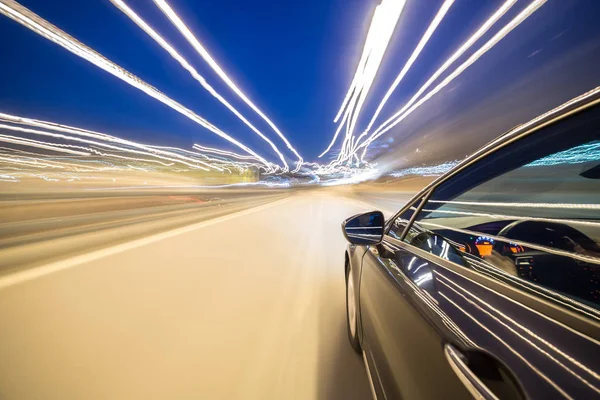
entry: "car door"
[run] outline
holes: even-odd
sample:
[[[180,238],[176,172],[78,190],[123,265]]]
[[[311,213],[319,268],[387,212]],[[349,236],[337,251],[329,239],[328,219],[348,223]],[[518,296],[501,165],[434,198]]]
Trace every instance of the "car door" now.
[[[468,338],[452,331],[453,328],[445,322],[450,321],[439,308],[437,302],[425,288],[432,283],[425,280],[433,265],[426,259],[417,257],[412,253],[396,245],[388,235],[382,245],[377,247],[372,246],[364,255],[360,291],[360,303],[365,355],[370,366],[374,384],[384,399],[431,399],[450,398],[454,399],[469,398],[469,394],[452,370],[445,357],[442,346],[450,335],[453,343],[462,343],[467,346]],[[411,275],[410,270],[417,273]],[[422,278],[414,279],[415,275]]]
[[[401,213],[392,223],[381,245],[369,248],[363,259],[360,289],[360,303],[364,350],[379,394],[384,398],[428,399],[451,398],[600,398],[600,245],[600,206],[596,204],[600,189],[597,171],[600,162],[599,121],[597,109],[591,109],[560,120],[545,128],[498,146],[438,183],[413,205],[416,215]]]

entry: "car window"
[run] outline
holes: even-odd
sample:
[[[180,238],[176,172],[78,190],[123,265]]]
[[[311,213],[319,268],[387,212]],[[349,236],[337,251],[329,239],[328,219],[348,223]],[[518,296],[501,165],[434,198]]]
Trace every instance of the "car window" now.
[[[387,234],[391,236],[396,239],[400,240],[403,232],[413,215],[417,208],[420,204],[423,198],[419,198],[411,204],[408,208],[396,217],[394,219]]]
[[[544,153],[539,141],[512,145],[493,157],[466,170],[446,181],[436,188],[420,212],[405,239],[409,243],[454,262],[471,268],[521,287],[525,286],[574,301],[587,307],[600,308],[600,140],[591,140],[588,131],[578,139],[574,133],[562,142],[557,136]],[[459,261],[453,252],[436,250],[430,238],[441,236],[463,257]]]

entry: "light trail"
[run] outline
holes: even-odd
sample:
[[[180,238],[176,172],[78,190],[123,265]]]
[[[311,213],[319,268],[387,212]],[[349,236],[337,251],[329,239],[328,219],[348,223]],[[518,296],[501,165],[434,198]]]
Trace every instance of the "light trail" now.
[[[590,204],[582,203],[584,204],[562,203],[535,203],[513,202],[487,202],[465,201],[450,201],[430,200],[427,202],[438,204],[450,204],[471,206],[494,207],[530,208],[562,209],[571,209],[594,210],[600,210],[600,204]]]
[[[351,144],[355,127],[361,110],[376,76],[382,60],[390,40],[396,24],[403,10],[405,3],[395,3],[394,5],[398,7],[394,10],[381,8],[376,11],[381,11],[379,21],[373,20],[376,26],[382,26],[376,32],[374,36],[376,40],[373,48],[372,48],[365,66],[365,70],[360,80],[359,89],[355,91],[355,97],[348,110],[351,116],[347,125],[346,134],[338,159],[341,160],[347,159],[350,164],[352,157],[351,152],[352,148]]]
[[[594,142],[575,147],[568,150],[562,151],[545,157],[528,164],[524,167],[547,166],[551,166],[563,164],[575,164],[591,162],[597,162],[600,158],[600,142]]]
[[[404,9],[406,0],[383,0],[381,4],[377,6],[373,15],[361,57],[352,82],[340,109],[334,120],[336,123],[343,112],[344,118],[340,125],[347,124],[345,137],[338,159],[343,158],[349,149],[348,143],[355,128],[361,110],[372,86],[398,21]],[[337,139],[340,130],[339,126],[337,132],[328,146],[319,158],[326,154],[332,147]]]
[[[212,168],[220,170],[218,166],[197,159],[184,156],[168,151],[161,150],[159,146],[154,146],[146,145],[98,132],[55,123],[16,116],[3,113],[0,113],[0,119],[8,122],[27,125],[91,138],[96,140],[100,140],[141,149],[145,151],[139,154],[150,155],[159,158],[174,162],[189,162],[198,163],[206,167]],[[130,152],[130,149],[120,147],[110,146],[110,149]],[[98,144],[107,147],[104,143],[93,142],[87,144]],[[266,166],[271,167],[272,164]]]
[[[180,163],[192,168],[208,171],[204,166],[208,166],[219,171],[232,171],[226,167],[235,168],[241,173],[252,167],[264,170],[268,172],[276,170],[277,166],[273,165],[268,168],[259,162],[241,161],[233,161],[229,159],[213,158],[198,152],[173,147],[145,145],[116,137],[107,134],[46,121],[42,121],[0,113],[0,121],[5,121],[12,124],[21,124],[29,127],[0,124],[0,129],[17,131],[21,133],[48,136],[61,140],[69,140],[88,145],[89,147],[77,145],[46,142],[42,142],[31,139],[0,134],[0,141],[57,151],[67,152],[79,156],[86,156],[95,155],[134,162],[149,163],[156,163],[166,167],[171,167],[176,163]],[[202,151],[210,151],[234,158],[259,161],[253,157],[197,145]],[[146,159],[101,151],[91,146],[107,148],[124,154],[133,153],[159,159]],[[50,157],[36,153],[32,153],[14,149],[7,149],[13,152],[28,153],[38,158],[47,161]],[[60,134],[53,131],[70,133],[74,136]],[[80,162],[103,162],[89,160]],[[27,127],[41,128],[45,130],[33,129]],[[77,150],[84,150],[85,154]],[[111,164],[113,169],[118,168]],[[85,169],[89,166],[80,166]],[[72,149],[76,150],[65,150],[65,148]],[[171,161],[169,163],[160,160]]]
[[[350,105],[346,110],[343,117],[341,122],[339,123],[331,142],[328,146],[318,157],[319,158],[323,157],[327,152],[329,152],[333,145],[334,145],[341,130],[346,124],[346,122],[350,114],[350,108],[354,106]],[[352,102],[354,101],[354,97],[351,101]]]
[[[429,166],[421,167],[413,167],[407,168],[397,171],[393,171],[387,174],[388,175],[393,177],[398,178],[409,175],[430,176],[437,176],[442,175],[450,170],[460,163],[457,159],[454,161],[449,161],[441,164]]]
[[[9,135],[0,134],[0,142],[10,143],[14,144],[23,145],[59,152],[75,155],[90,155],[90,153],[85,153],[81,151],[72,150],[67,147],[73,147],[75,146],[57,144],[51,143],[41,142],[29,139],[22,138]],[[0,124],[0,129],[10,129],[15,127]]]
[[[419,56],[421,52],[453,4],[455,0],[445,0],[437,13],[422,37],[404,66],[386,93],[376,110],[365,130],[369,131],[372,126],[391,95],[395,90]]]
[[[106,157],[117,158],[132,161],[137,161],[151,163],[157,163],[166,166],[172,166],[173,163],[169,164],[156,160],[143,159],[124,156],[109,153],[105,153],[90,147],[37,141],[32,139],[17,137],[8,135],[0,134],[0,142],[4,142],[9,143],[23,145],[30,147],[38,148],[71,154],[73,155],[88,156],[92,153],[98,155]],[[22,132],[31,133],[22,128],[8,125],[0,124],[0,129],[16,130]],[[37,157],[41,157],[39,153],[30,153]],[[74,148],[89,152],[87,153],[76,150],[70,150]],[[50,158],[46,157],[44,158],[47,160]]]
[[[279,157],[284,166],[284,171],[288,171],[289,167],[284,156],[273,142],[260,131],[251,123],[210,85],[186,59],[170,44],[161,36],[133,10],[122,0],[110,0],[111,2],[166,51],[205,89],[243,122],[252,130],[268,143],[272,149]]]
[[[148,155],[158,158],[181,163],[193,168],[196,168],[208,171],[208,168],[197,164],[211,165],[199,160],[175,155],[175,158],[157,154],[153,154],[146,151],[122,148],[114,145],[93,140],[46,131],[34,129],[18,127],[6,125],[2,125],[2,128],[21,132],[67,140],[99,146],[112,149],[112,150],[123,151],[137,154]],[[215,165],[211,167],[218,169]],[[137,147],[145,147],[143,146],[137,145]]]
[[[66,167],[49,163],[41,162],[37,160],[31,161],[22,159],[14,158],[7,156],[0,156],[0,161],[2,161],[19,165],[24,164],[29,165],[34,167],[45,168],[56,168],[63,169]]]
[[[222,138],[261,160],[265,165],[269,165],[268,161],[251,149],[216,127],[200,116],[131,73],[106,58],[31,11],[13,0],[0,0],[0,13],[12,19],[40,35],[53,42],[111,74],[159,101]]]
[[[69,168],[75,171],[80,172],[85,172],[100,171],[113,170],[117,168],[103,168],[87,166],[85,165],[62,162],[56,162],[49,160],[41,160],[38,158],[26,157],[22,158],[15,156],[4,154],[6,155],[0,156],[0,160],[7,163],[13,163],[18,165],[23,164],[40,168],[52,168],[65,169]]]
[[[506,0],[503,4],[489,19],[485,21],[479,29],[460,46],[458,50],[449,57],[444,63],[428,80],[417,92],[404,107],[404,110],[414,103],[429,87],[436,80],[460,57],[475,43],[515,4],[517,0]],[[357,143],[366,135],[367,135],[370,128],[368,128],[360,136]],[[379,127],[384,126],[393,120],[395,116],[392,116]],[[400,111],[397,115],[404,111]],[[380,128],[378,128],[377,133]]]
[[[352,80],[347,92],[337,113],[333,121],[336,124],[344,111],[357,87],[357,85],[360,80],[370,53],[372,49],[373,38],[379,28],[377,23],[376,17],[378,16],[377,11],[381,5],[378,5],[375,9],[367,34],[359,62]]]
[[[202,146],[198,144],[193,144],[193,148],[204,152],[217,154],[243,160],[252,160],[256,159],[251,156],[245,156],[232,152],[224,150],[218,149]]]
[[[421,208],[422,212],[426,212],[434,214],[443,214],[465,216],[483,217],[491,219],[510,221],[525,221],[546,222],[562,224],[570,224],[579,225],[597,228],[600,228],[600,223],[591,221],[560,218],[551,218],[533,217],[513,215],[495,214],[476,212],[453,211],[442,209],[433,209]],[[429,217],[433,219],[438,217]]]
[[[156,149],[163,149],[170,150],[176,153],[182,153],[189,154],[195,157],[199,156],[207,160],[219,163],[219,165],[222,169],[226,165],[233,166],[237,168],[241,167],[246,168],[250,166],[258,168],[267,171],[277,170],[279,167],[273,163],[270,169],[265,166],[261,162],[255,163],[244,161],[239,162],[228,159],[210,157],[207,155],[197,151],[192,151],[184,149],[166,146],[149,145],[147,146]],[[256,160],[253,156],[244,156],[231,152],[227,152],[223,150],[204,147],[197,145],[203,149],[213,150],[215,152],[223,152],[230,153],[241,159]]]
[[[298,159],[298,166],[296,170],[299,169],[303,161],[302,157],[290,143],[283,133],[276,126],[238,87],[212,57],[208,51],[204,47],[177,14],[165,0],[153,0],[157,6],[186,39],[189,43],[226,84],[232,90],[271,127],[284,142],[286,146]]]
[[[403,120],[415,110],[440,91],[469,67],[513,30],[538,9],[545,4],[547,0],[535,0],[507,24],[488,41],[439,84],[422,98],[409,108],[409,104],[413,103],[417,97],[416,95],[400,110],[389,119],[394,121],[385,126],[383,125],[374,132],[370,138],[357,147],[357,150],[364,147],[361,159],[363,159],[370,144],[379,137],[391,129]]]

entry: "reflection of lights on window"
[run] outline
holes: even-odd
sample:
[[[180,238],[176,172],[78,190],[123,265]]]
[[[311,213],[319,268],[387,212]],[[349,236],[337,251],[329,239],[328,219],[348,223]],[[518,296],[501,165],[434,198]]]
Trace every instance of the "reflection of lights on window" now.
[[[449,244],[448,243],[444,241],[442,244],[442,251],[440,255],[441,258],[448,259],[448,252],[450,248]]]
[[[600,142],[596,141],[594,142],[582,145],[544,157],[526,165],[526,167],[543,166],[550,166],[562,164],[575,164],[589,162],[594,162],[600,160]]]
[[[432,273],[430,272],[427,273],[415,279],[415,281],[414,281],[417,286],[421,286],[424,283],[433,279]]]
[[[423,267],[427,265],[428,265],[427,261],[426,263],[420,265],[416,268],[415,269],[413,273],[414,274],[415,274]]]
[[[403,177],[408,175],[431,176],[438,176],[443,174],[449,171],[459,163],[459,160],[455,160],[437,165],[421,167],[413,167],[391,172],[387,175],[397,178]]]

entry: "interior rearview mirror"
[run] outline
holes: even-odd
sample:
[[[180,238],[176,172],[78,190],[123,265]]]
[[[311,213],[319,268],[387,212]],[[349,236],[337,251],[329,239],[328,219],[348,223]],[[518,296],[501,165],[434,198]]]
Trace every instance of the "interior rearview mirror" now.
[[[372,211],[365,213],[359,214],[349,218],[342,223],[342,229],[345,237],[351,244],[360,245],[375,245],[380,243],[383,239],[384,227],[384,217],[382,212],[378,211]]]

